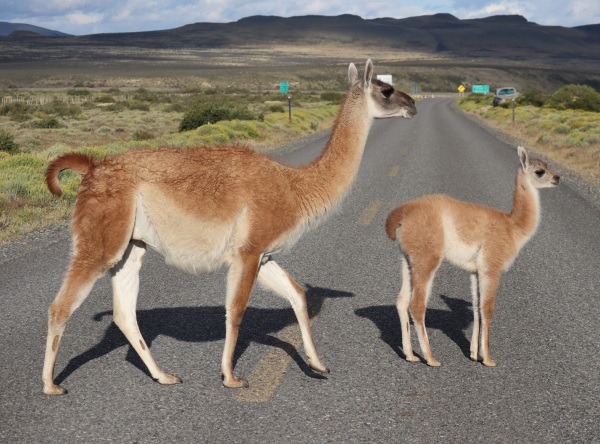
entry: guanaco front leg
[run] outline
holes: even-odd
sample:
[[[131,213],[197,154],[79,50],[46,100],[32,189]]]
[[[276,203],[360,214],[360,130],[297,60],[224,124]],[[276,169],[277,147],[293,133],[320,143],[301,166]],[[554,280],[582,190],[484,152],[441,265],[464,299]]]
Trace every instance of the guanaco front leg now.
[[[114,312],[113,318],[115,323],[121,330],[147,367],[153,379],[162,384],[174,384],[182,382],[180,378],[165,372],[158,366],[140,332],[136,316],[136,307],[139,288],[139,273],[146,250],[145,243],[135,241],[130,243],[121,261],[110,271],[113,290]]]
[[[330,372],[329,368],[322,363],[318,356],[311,329],[305,293],[302,287],[283,269],[274,261],[274,260],[270,260],[260,266],[258,277],[259,282],[279,295],[287,299],[291,304],[297,319],[301,333],[305,351],[308,361],[310,367],[317,372],[326,373]]]
[[[240,325],[248,303],[257,274],[261,256],[244,252],[240,252],[232,264],[229,270],[227,282],[226,313],[226,332],[225,343],[221,366],[223,377],[223,386],[231,388],[235,388],[248,387],[248,382],[235,376],[233,370],[233,360],[235,348],[237,342]]]
[[[477,273],[472,273],[470,277],[471,282],[472,302],[472,309],[474,318],[472,336],[470,347],[470,357],[474,362],[479,360],[480,323],[480,311],[481,309],[479,299],[479,285]]]
[[[495,302],[497,288],[499,284],[500,272],[489,272],[481,275],[480,279],[481,313],[482,320],[481,323],[481,346],[480,351],[484,366],[495,367],[496,363],[491,359],[489,342],[491,325]]]

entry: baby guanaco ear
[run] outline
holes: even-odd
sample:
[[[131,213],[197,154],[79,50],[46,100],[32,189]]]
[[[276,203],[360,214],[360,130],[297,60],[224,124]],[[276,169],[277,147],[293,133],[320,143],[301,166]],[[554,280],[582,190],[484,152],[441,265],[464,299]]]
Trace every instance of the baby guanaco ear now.
[[[364,79],[364,85],[366,89],[370,86],[372,77],[373,75],[373,65],[371,59],[368,59],[365,66]]]
[[[524,171],[525,169],[526,171],[528,164],[529,166],[529,160],[528,155],[524,147],[520,146],[518,146],[518,153],[520,160],[521,165]]]
[[[356,66],[352,63],[350,63],[348,71],[348,76],[350,84],[351,86],[359,80],[358,76],[358,72]]]

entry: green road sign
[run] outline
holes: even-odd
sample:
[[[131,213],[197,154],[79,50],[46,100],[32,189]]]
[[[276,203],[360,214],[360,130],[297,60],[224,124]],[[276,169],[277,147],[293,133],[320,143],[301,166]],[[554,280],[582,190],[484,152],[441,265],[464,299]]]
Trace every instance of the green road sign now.
[[[288,93],[288,82],[280,82],[280,93],[284,94]]]
[[[473,85],[472,88],[472,92],[475,93],[479,93],[486,94],[490,92],[490,89],[489,85]]]

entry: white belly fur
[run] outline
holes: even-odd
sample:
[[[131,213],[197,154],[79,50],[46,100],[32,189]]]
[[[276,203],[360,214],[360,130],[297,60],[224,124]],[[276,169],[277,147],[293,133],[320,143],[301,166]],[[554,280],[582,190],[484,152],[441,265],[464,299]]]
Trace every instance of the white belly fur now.
[[[481,247],[478,243],[470,244],[466,243],[461,237],[452,220],[449,216],[444,216],[442,220],[444,231],[444,258],[455,265],[470,272],[477,272],[477,260]]]
[[[170,202],[163,200],[156,202],[151,199],[144,199],[142,195],[138,194],[136,202],[136,215],[132,238],[142,241],[164,256],[166,263],[192,274],[211,272],[226,264],[230,264],[233,256],[244,236],[246,210],[244,209],[230,221],[205,220],[183,212]]]

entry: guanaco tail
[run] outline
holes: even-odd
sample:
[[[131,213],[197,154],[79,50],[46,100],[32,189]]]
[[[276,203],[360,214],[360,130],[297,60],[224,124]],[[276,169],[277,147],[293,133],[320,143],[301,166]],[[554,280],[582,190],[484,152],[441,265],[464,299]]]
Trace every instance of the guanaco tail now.
[[[481,205],[460,201],[445,195],[429,195],[403,204],[391,211],[387,217],[386,228],[387,235],[399,244],[401,251],[401,288],[397,301],[397,308],[400,318],[403,352],[407,361],[415,362],[420,360],[413,354],[410,337],[409,311],[415,325],[422,354],[429,366],[440,366],[439,362],[433,357],[425,326],[425,314],[435,274],[443,259],[471,273],[471,288],[473,303],[474,322],[470,351],[471,360],[482,360],[485,366],[495,366],[489,351],[490,326],[494,309],[494,303],[501,273],[510,267],[523,246],[535,233],[540,219],[539,189],[559,185],[559,176],[550,170],[544,162],[538,159],[530,159],[525,149],[519,145],[518,150],[521,166],[516,176],[512,210],[509,214]]]
[[[330,372],[318,356],[312,335],[304,289],[271,257],[276,253],[290,249],[302,235],[337,207],[349,189],[358,171],[368,134],[374,118],[413,117],[417,111],[412,97],[374,78],[372,61],[368,59],[362,80],[354,64],[349,65],[350,88],[339,112],[329,140],[320,156],[306,165],[294,167],[279,163],[267,156],[239,146],[204,149],[176,149],[136,150],[98,161],[84,154],[71,153],[53,160],[47,171],[47,186],[54,195],[61,195],[58,176],[63,169],[72,169],[83,174],[72,216],[73,255],[61,288],[50,308],[43,374],[44,392],[48,394],[63,394],[67,391],[54,383],[54,369],[59,346],[68,319],[87,297],[97,279],[109,271],[113,286],[114,320],[147,367],[152,377],[162,384],[180,383],[181,379],[162,370],[154,359],[138,328],[136,313],[140,271],[147,246],[164,256],[166,263],[192,273],[211,272],[223,266],[229,267],[227,279],[225,341],[221,364],[223,383],[226,387],[246,387],[247,383],[233,373],[233,358],[240,324],[256,279],[291,303],[300,327],[304,348],[310,367],[319,372]]]

